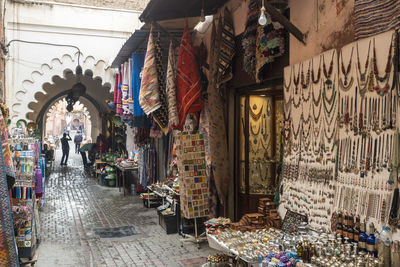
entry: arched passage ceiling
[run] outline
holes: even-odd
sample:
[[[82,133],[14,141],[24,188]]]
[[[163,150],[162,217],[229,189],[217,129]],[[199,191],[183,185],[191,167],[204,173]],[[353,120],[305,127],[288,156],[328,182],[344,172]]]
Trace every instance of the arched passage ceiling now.
[[[73,56],[66,54],[59,58],[55,58],[48,64],[42,64],[40,69],[33,71],[30,78],[23,81],[21,89],[16,92],[16,96],[17,102],[13,103],[12,108],[12,121],[25,117],[29,120],[33,121],[37,121],[39,114],[44,112],[47,108],[42,111],[45,104],[50,105],[49,101],[62,97],[64,92],[70,89],[78,81],[74,73],[77,65],[77,59],[78,53]],[[81,54],[81,65],[84,73],[80,80],[86,87],[86,97],[93,105],[97,106],[99,112],[105,112],[109,111],[108,105],[105,101],[112,98],[110,91],[111,85],[113,82],[114,71],[102,60],[97,60],[91,56],[83,58]]]
[[[77,82],[77,78],[75,74],[73,74],[71,70],[66,70],[64,73],[64,78],[55,75],[52,79],[53,83],[47,83],[43,84],[44,93],[39,91],[34,94],[35,101],[29,102],[28,107],[33,111],[26,114],[27,119],[34,121],[38,121],[38,116],[43,116],[50,105],[59,99],[66,96],[69,89]],[[110,111],[106,102],[107,99],[112,99],[113,96],[110,92],[110,85],[102,85],[102,80],[98,77],[93,79],[91,70],[86,70],[80,80],[86,87],[86,96],[81,97],[79,101],[83,102],[90,101],[92,105],[96,107],[98,113],[104,113]]]

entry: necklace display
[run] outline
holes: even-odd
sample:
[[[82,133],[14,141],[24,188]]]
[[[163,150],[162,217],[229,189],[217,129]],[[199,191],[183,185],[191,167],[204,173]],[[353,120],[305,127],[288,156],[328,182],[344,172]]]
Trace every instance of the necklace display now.
[[[285,91],[285,115],[284,138],[286,147],[292,146],[283,161],[282,174],[284,187],[281,198],[285,208],[310,215],[309,222],[318,221],[320,212],[324,217],[340,209],[352,216],[360,216],[367,219],[373,219],[377,222],[387,223],[391,204],[392,183],[396,176],[392,170],[393,147],[398,143],[395,134],[397,105],[399,104],[397,92],[392,90],[398,86],[391,83],[395,67],[393,63],[395,47],[392,38],[391,43],[387,42],[383,47],[389,47],[388,53],[384,55],[386,64],[385,73],[378,69],[381,53],[380,49],[384,42],[374,38],[350,45],[345,53],[339,49],[336,55],[334,50],[320,55],[318,61],[317,57],[298,64],[290,70],[286,69]],[[326,195],[323,201],[330,201],[332,205],[321,205],[330,210],[325,213],[318,210],[319,206],[314,204],[313,194],[319,195],[319,190],[309,193],[307,189],[312,190],[331,187],[333,181],[332,200]],[[287,80],[290,74],[293,82]],[[328,219],[325,224],[331,225]]]

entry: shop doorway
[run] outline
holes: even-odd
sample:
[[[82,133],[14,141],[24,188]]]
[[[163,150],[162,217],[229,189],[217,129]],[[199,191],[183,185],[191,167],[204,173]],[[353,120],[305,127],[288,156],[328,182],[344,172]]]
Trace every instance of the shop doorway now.
[[[236,94],[236,137],[236,213],[239,218],[247,213],[257,212],[258,200],[264,197],[274,197],[278,184],[277,173],[277,169],[281,156],[281,132],[283,128],[283,105],[282,90],[279,88],[268,88]]]

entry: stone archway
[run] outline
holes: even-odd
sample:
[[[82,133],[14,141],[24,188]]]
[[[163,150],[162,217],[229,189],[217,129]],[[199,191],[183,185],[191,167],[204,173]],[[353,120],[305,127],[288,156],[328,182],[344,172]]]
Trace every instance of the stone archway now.
[[[87,95],[86,95],[79,98],[79,102],[83,104],[86,107],[91,119],[91,139],[96,141],[96,138],[102,130],[104,131],[103,117],[101,116],[102,112],[102,107],[98,105],[94,99]],[[42,131],[44,134],[45,130],[46,120],[46,115],[53,104],[64,98],[66,96],[66,92],[61,92],[61,93],[48,100],[45,104],[44,102],[39,112],[36,116],[36,119],[33,119]],[[31,114],[28,114],[29,117],[35,115]]]
[[[74,72],[77,65],[78,52],[73,56],[66,54],[59,58],[55,58],[48,64],[42,64],[39,70],[32,71],[30,79],[23,80],[21,88],[15,94],[16,101],[11,105],[11,115],[13,124],[20,118],[25,118],[31,121],[39,122],[48,106],[44,109],[44,105],[50,105],[58,98],[63,97],[66,93],[76,82],[77,78]],[[89,102],[92,108],[97,110],[97,117],[102,117],[100,116],[110,110],[105,100],[113,98],[110,91],[111,86],[114,82],[114,70],[109,67],[103,60],[97,60],[91,56],[84,58],[81,54],[81,66],[83,70],[83,76],[80,81],[87,87],[85,99]],[[100,130],[103,125],[96,125]],[[95,114],[94,109],[91,113]]]

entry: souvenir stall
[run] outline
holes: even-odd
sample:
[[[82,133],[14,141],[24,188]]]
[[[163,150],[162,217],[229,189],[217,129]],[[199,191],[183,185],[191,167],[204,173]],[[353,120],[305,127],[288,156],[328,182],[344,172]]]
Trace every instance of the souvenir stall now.
[[[117,116],[114,113],[106,114],[107,128],[106,135],[100,134],[97,138],[95,146],[90,145],[92,144],[86,144],[87,148],[80,152],[89,151],[89,157],[93,149],[96,149],[95,171],[100,185],[112,187],[121,187],[125,180],[123,175],[119,175],[118,170],[130,167],[130,161],[126,161],[122,164],[119,164],[127,157],[126,144],[126,127],[123,123],[121,117]]]
[[[14,136],[11,140],[11,146],[13,150],[13,159],[16,175],[15,183],[12,190],[12,206],[14,225],[19,257],[22,258],[32,258],[35,252],[39,235],[39,223],[38,208],[42,206],[42,202],[44,183],[42,175],[40,156],[40,142],[36,139],[32,137],[19,136]]]
[[[392,31],[349,44],[338,50],[329,50],[308,60],[284,68],[284,99],[282,104],[284,111],[282,134],[284,140],[282,170],[282,179],[280,183],[277,210],[271,198],[259,199],[258,213],[247,214],[237,223],[221,221],[205,223],[208,227],[207,234],[210,246],[231,257],[211,256],[209,262],[234,262],[238,259],[250,265],[273,262],[279,266],[295,265],[298,261],[319,266],[334,266],[338,264],[368,264],[368,266],[397,266],[399,260],[399,235],[397,228],[399,211],[398,182],[398,59],[395,55],[399,40],[396,32]],[[243,103],[247,108],[240,112],[249,116],[244,118],[243,132],[248,131],[249,140],[241,142],[241,146],[257,144],[260,140],[255,138],[262,127],[253,127],[262,115],[262,106],[244,99]],[[255,184],[247,182],[243,187]]]

